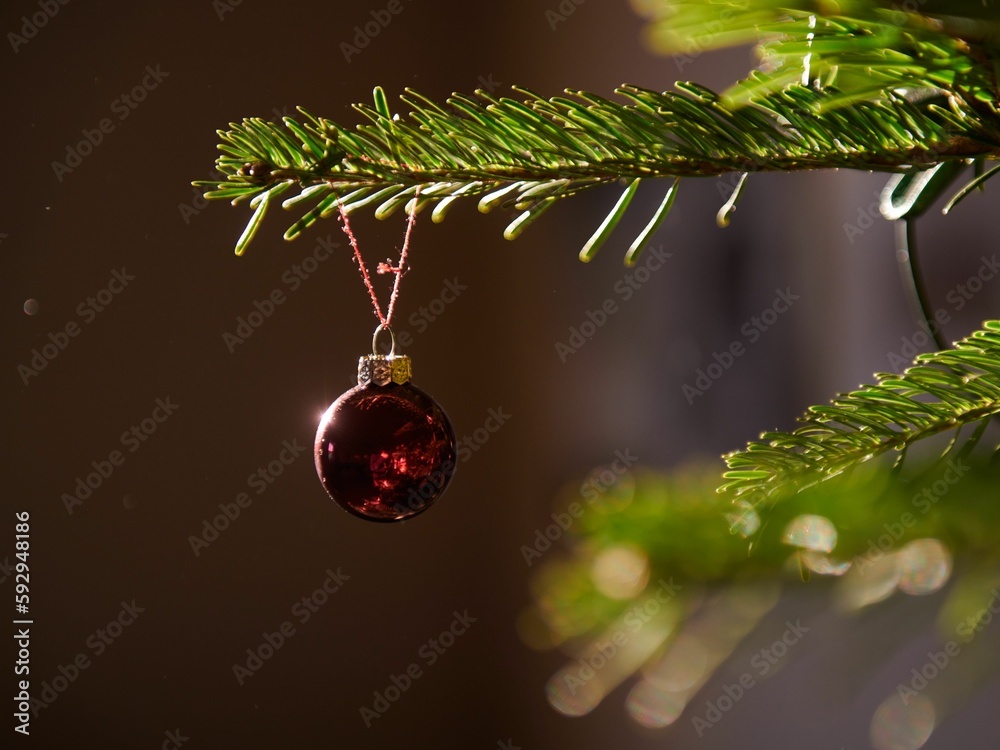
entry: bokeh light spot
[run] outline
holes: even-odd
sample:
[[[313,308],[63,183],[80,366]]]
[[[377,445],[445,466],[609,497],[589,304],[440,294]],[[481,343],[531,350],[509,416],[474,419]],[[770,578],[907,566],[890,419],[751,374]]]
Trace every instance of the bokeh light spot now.
[[[642,726],[650,728],[660,728],[670,725],[680,717],[687,703],[685,694],[665,689],[647,681],[642,681],[631,690],[626,701],[626,708],[632,719]]]
[[[783,537],[783,542],[789,545],[825,553],[831,552],[836,547],[838,536],[836,528],[830,520],[822,516],[804,514],[797,517],[790,522],[786,528]]]
[[[619,545],[602,551],[595,557],[592,567],[591,574],[595,587],[606,596],[616,599],[629,599],[641,593],[645,588],[649,578],[649,562],[644,552],[631,546]]]
[[[840,585],[836,592],[836,599],[839,606],[848,611],[854,611],[885,599],[895,592],[900,576],[896,552],[887,552],[876,558],[860,556],[847,575],[840,580]]]
[[[801,558],[804,565],[810,570],[820,575],[826,575],[839,576],[843,575],[851,568],[851,561],[836,562],[827,555],[810,550],[801,552]]]
[[[760,529],[761,523],[760,516],[751,504],[746,501],[739,501],[734,504],[734,510],[726,515],[727,520],[730,526],[731,533],[738,534],[743,537],[746,538],[754,534]]]
[[[630,505],[634,498],[636,485],[634,476],[627,467],[622,469],[621,465],[609,464],[595,467],[587,476],[581,486],[580,491],[581,495],[587,502],[588,507],[595,509],[599,512],[608,513],[620,511]]]
[[[872,718],[870,735],[875,750],[916,750],[925,744],[933,731],[935,722],[935,710],[932,702],[922,695],[908,696],[905,702],[897,693],[893,693],[878,708]]]
[[[919,539],[909,543],[899,552],[898,561],[900,570],[899,589],[905,593],[915,595],[929,594],[941,588],[949,579],[952,568],[952,558],[946,547],[937,539]]]

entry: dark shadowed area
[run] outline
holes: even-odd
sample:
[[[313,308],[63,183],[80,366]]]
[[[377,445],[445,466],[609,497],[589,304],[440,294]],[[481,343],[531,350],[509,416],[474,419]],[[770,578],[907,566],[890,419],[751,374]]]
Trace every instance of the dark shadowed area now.
[[[782,601],[759,636],[692,701],[700,712],[745,670],[742,659],[780,635],[788,619],[814,628],[797,659],[700,737],[687,714],[664,731],[643,730],[622,709],[623,686],[587,717],[568,719],[549,706],[544,686],[566,657],[531,649],[518,634],[518,616],[531,603],[531,575],[522,550],[550,522],[555,493],[626,450],[643,465],[665,469],[737,448],[764,429],[789,428],[801,410],[871,378],[918,331],[899,283],[889,227],[874,205],[885,178],[849,172],[754,177],[729,229],[716,229],[714,216],[732,181],[689,179],[638,271],[624,269],[621,255],[663,193],[640,190],[636,212],[591,264],[579,263],[576,253],[620,193],[595,190],[556,207],[514,243],[501,237],[509,216],[479,214],[473,201],[457,205],[441,225],[419,216],[398,313],[417,385],[441,403],[466,450],[446,494],[428,512],[401,524],[366,523],[333,504],[317,478],[310,451],[320,414],[356,380],[357,357],[370,351],[375,319],[343,234],[331,218],[291,244],[280,239],[292,216],[271,215],[243,258],[231,252],[250,212],[203,200],[189,182],[211,176],[219,128],[249,115],[275,119],[299,106],[336,121],[360,121],[350,103],[370,101],[374,85],[384,86],[393,107],[405,86],[442,100],[451,92],[518,84],[548,96],[572,86],[608,95],[624,81],[661,90],[684,78],[722,88],[749,69],[747,50],[677,60],[644,51],[641,20],[625,2],[393,3],[336,3],[214,0],[168,4],[12,0],[0,12],[0,57],[8,186],[0,215],[6,475],[0,541],[3,601],[13,598],[14,512],[31,513],[31,693],[42,705],[26,740],[7,718],[0,746],[146,748],[597,748],[868,747],[872,712],[931,644],[932,598],[900,601],[853,619],[835,617],[808,595]],[[932,297],[939,305],[992,254],[998,237],[988,200],[974,196],[956,217],[929,216],[919,227]],[[681,389],[782,293],[795,301],[702,396],[688,399]],[[999,693],[993,688],[956,706],[925,748],[980,747]],[[379,222],[368,212],[352,222],[370,264],[394,256],[404,234],[402,213]],[[996,313],[1000,280],[951,314],[945,335],[956,340]],[[603,322],[582,346],[560,347],[594,316]],[[3,689],[16,696],[16,680],[6,647]],[[877,659],[881,669],[857,678],[858,666]],[[375,18],[378,34],[354,37]]]

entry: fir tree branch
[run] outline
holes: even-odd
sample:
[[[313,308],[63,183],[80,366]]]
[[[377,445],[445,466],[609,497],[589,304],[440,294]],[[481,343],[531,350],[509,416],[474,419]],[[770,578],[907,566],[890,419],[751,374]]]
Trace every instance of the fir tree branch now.
[[[573,654],[573,667],[588,645],[609,641],[609,635],[658,599],[664,583],[675,584],[676,598],[665,603],[678,605],[678,631],[683,632],[685,622],[703,626],[704,605],[712,606],[728,588],[739,598],[739,612],[755,597],[755,587],[763,586],[776,602],[779,587],[805,583],[832,599],[841,610],[855,611],[874,605],[888,597],[926,594],[957,578],[947,598],[965,585],[976,585],[975,612],[995,588],[1000,544],[1000,506],[994,501],[999,465],[961,453],[920,466],[922,472],[907,479],[874,464],[801,491],[761,515],[748,508],[740,518],[712,488],[715,470],[698,464],[663,474],[639,468],[610,486],[593,509],[587,508],[565,533],[572,540],[559,551],[548,552],[536,542],[521,548],[525,561],[535,569],[532,614],[545,629],[545,643]],[[631,559],[638,569],[646,568],[645,587],[635,587],[632,580],[601,580],[598,573],[610,557]],[[644,674],[670,675],[655,666],[663,651],[656,652],[642,667]],[[573,487],[560,499],[564,508],[580,500]],[[957,618],[947,616],[948,603],[941,610],[953,634]],[[938,481],[948,487],[944,494],[930,491]],[[724,513],[734,526],[732,534],[725,533]],[[942,551],[941,557],[923,554],[930,548]],[[685,677],[689,671],[675,662]]]
[[[877,383],[840,396],[830,405],[812,407],[800,420],[803,425],[792,432],[768,432],[741,450],[725,456],[729,470],[723,477],[728,480],[719,490],[734,499],[769,504],[846,471],[889,450],[904,451],[918,441],[1000,413],[1000,321],[987,321],[983,328],[957,344],[955,349],[918,355],[913,366],[899,375],[877,373]]]
[[[393,117],[383,92],[376,88],[374,106],[355,105],[368,122],[353,128],[301,111],[304,121],[286,117],[282,125],[251,117],[220,132],[219,179],[195,182],[212,198],[249,203],[254,212],[236,248],[239,255],[251,241],[269,207],[281,196],[283,208],[305,211],[284,233],[289,240],[343,205],[349,213],[370,205],[380,219],[405,206],[407,211],[433,205],[433,219],[440,222],[457,199],[478,197],[482,212],[497,207],[521,211],[504,232],[512,240],[558,200],[598,186],[619,183],[628,188],[580,256],[586,260],[616,227],[640,182],[656,178],[833,168],[907,172],[972,158],[1000,158],[1000,112],[997,108],[996,39],[1000,37],[994,4],[924,2],[919,13],[905,13],[886,3],[867,0],[819,6],[811,0],[789,0],[778,5],[768,0],[652,0],[644,5],[654,18],[651,35],[662,50],[681,57],[732,44],[760,41],[762,67],[721,95],[693,83],[678,83],[676,91],[662,93],[625,85],[615,91],[626,100],[621,103],[579,90],[550,99],[516,88],[518,98],[457,95],[440,104],[409,90],[400,98],[409,111]],[[653,232],[644,232],[629,248],[626,262],[634,262]],[[672,185],[661,205],[668,210],[676,193]],[[732,205],[720,212],[720,224],[725,224]],[[658,211],[650,224],[661,222],[666,213]]]
[[[724,94],[725,101],[748,101],[755,94],[778,91],[792,80],[819,87],[836,86],[841,92],[831,105],[876,97],[889,87],[915,89],[961,91],[987,104],[996,101],[996,76],[992,62],[1000,29],[1000,14],[994,1],[923,0],[910,6],[890,0],[859,0],[827,6],[808,0],[784,0],[778,4],[764,0],[650,0],[642,9],[653,21],[646,30],[650,42],[658,51],[672,55],[679,64],[707,50],[756,42],[763,74],[734,86]]]
[[[974,156],[1000,156],[1000,120],[984,118],[958,97],[947,104],[913,102],[890,91],[881,101],[855,103],[828,111],[821,106],[837,93],[795,85],[768,96],[752,107],[727,106],[715,93],[694,84],[678,84],[679,91],[659,93],[626,85],[617,91],[630,102],[622,105],[583,91],[547,99],[523,90],[523,101],[479,93],[479,100],[455,95],[442,107],[411,92],[401,98],[412,108],[407,117],[390,119],[367,105],[356,108],[372,121],[353,130],[303,111],[305,123],[286,117],[283,126],[251,117],[220,132],[218,169],[226,178],[194,182],[211,198],[249,203],[256,210],[237,250],[243,252],[269,205],[287,191],[282,207],[306,212],[286,230],[285,239],[293,239],[314,222],[334,214],[339,200],[349,213],[370,205],[381,219],[404,206],[413,209],[413,194],[419,185],[422,205],[437,204],[434,220],[441,220],[454,199],[479,196],[480,211],[498,207],[525,212],[518,224],[559,200],[595,186],[661,177],[710,176],[731,172],[784,171],[842,167],[896,172]]]

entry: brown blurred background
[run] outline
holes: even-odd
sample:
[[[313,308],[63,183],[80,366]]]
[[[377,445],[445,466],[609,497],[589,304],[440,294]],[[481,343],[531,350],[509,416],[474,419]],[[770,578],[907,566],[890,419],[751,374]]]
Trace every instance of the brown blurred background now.
[[[852,646],[930,619],[921,601],[887,605],[875,619],[844,623],[825,615],[802,663],[742,702],[718,728],[699,740],[687,719],[660,733],[641,730],[624,715],[619,692],[581,720],[562,717],[547,704],[543,687],[564,657],[530,650],[516,632],[517,614],[530,604],[530,574],[520,550],[548,522],[555,493],[626,448],[647,465],[665,468],[737,447],[763,429],[788,426],[803,408],[871,377],[916,329],[897,279],[889,225],[878,219],[857,238],[845,232],[869,207],[885,179],[856,173],[754,177],[729,229],[714,228],[720,193],[715,180],[687,181],[656,242],[673,255],[565,365],[553,348],[626,277],[620,257],[662,194],[643,188],[622,228],[591,265],[578,263],[576,253],[618,194],[599,190],[557,207],[513,244],[500,236],[509,217],[480,215],[472,202],[455,207],[441,226],[420,218],[399,310],[404,321],[440,295],[447,279],[468,288],[422,331],[408,323],[416,382],[445,406],[459,436],[471,435],[497,407],[512,417],[459,471],[446,495],[429,513],[403,525],[366,524],[337,508],[322,491],[308,453],[296,459],[197,557],[188,539],[248,487],[248,476],[278,457],[285,439],[309,446],[324,406],[352,384],[356,359],[368,346],[375,319],[335,221],[324,222],[293,244],[280,239],[292,216],[272,214],[243,259],[231,253],[249,213],[216,202],[202,211],[189,181],[211,176],[218,128],[246,116],[275,117],[301,104],[316,114],[356,123],[350,102],[369,101],[375,84],[393,97],[409,86],[438,99],[491,84],[518,84],[550,96],[568,85],[608,95],[623,81],[662,90],[681,77],[721,88],[750,69],[748,51],[708,54],[686,65],[644,51],[641,19],[624,3],[584,2],[553,29],[545,14],[559,3],[403,3],[403,11],[348,63],[339,47],[387,4],[203,0],[177,4],[67,3],[23,44],[8,38],[0,53],[8,182],[0,222],[3,297],[7,486],[0,558],[13,560],[13,510],[32,513],[32,691],[37,694],[83,653],[90,663],[32,723],[31,747],[170,747],[179,730],[185,748],[332,747],[550,748],[659,747],[866,747],[870,714],[897,677],[832,698],[816,686],[838,684],[850,673]],[[996,247],[988,198],[972,197],[954,217],[922,221],[920,235],[936,306]],[[692,407],[680,391],[780,289],[790,288],[802,298]],[[983,747],[977,726],[990,719],[996,692],[969,703],[927,747]],[[370,263],[393,253],[403,234],[402,215],[381,223],[368,214],[354,223]],[[278,287],[288,300],[232,354],[221,336]],[[423,674],[369,729],[358,711],[415,661]],[[116,448],[126,459],[71,515],[60,498]],[[292,292],[281,277],[328,235],[343,249]],[[232,669],[287,620],[296,632],[241,686]],[[946,327],[953,340],[996,313],[997,288],[988,287]],[[71,321],[81,332],[25,385],[19,368]],[[477,621],[431,666],[420,650],[465,610]],[[168,398],[178,409],[130,454],[119,438]],[[292,608],[321,585],[329,569],[350,576],[304,624]],[[122,268],[135,278],[102,312],[84,317],[76,311]],[[68,174],[52,167],[105,117],[114,127]],[[143,612],[98,654],[94,638],[133,598]],[[15,0],[0,10],[0,32],[17,34],[42,4]],[[145,79],[147,66],[167,74],[123,120],[119,97]],[[791,602],[773,620],[809,611],[814,602]],[[3,747],[27,744],[5,727]]]

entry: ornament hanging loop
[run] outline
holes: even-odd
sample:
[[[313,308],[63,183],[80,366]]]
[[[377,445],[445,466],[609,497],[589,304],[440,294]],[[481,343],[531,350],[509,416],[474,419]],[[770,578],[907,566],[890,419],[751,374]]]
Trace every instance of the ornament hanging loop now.
[[[358,386],[367,386],[371,385],[384,386],[391,384],[401,385],[409,382],[412,376],[412,368],[410,358],[406,355],[399,355],[395,353],[395,337],[390,327],[384,323],[380,323],[375,330],[372,342],[372,354],[360,357],[358,369]],[[391,346],[389,354],[379,354],[378,349],[378,335],[385,332],[390,336]]]
[[[390,337],[390,350],[388,356],[393,358],[395,355],[396,342],[394,334],[389,326],[385,323],[380,323],[376,328],[373,335],[372,344],[372,354],[377,355],[379,354],[377,346],[379,334],[386,331]]]

